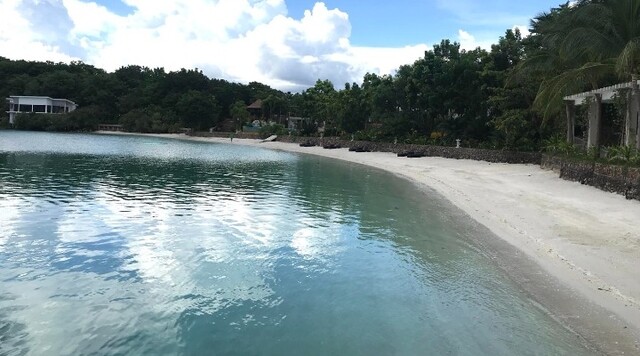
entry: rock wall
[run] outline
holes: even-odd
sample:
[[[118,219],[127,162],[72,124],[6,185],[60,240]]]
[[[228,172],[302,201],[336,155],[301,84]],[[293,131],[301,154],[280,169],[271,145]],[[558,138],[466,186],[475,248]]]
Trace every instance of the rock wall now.
[[[466,159],[505,163],[517,163],[540,164],[541,158],[541,153],[492,150],[435,146],[404,144],[399,144],[381,142],[355,141],[342,140],[334,138],[301,137],[289,136],[278,137],[278,141],[296,143],[309,143],[318,146],[329,144],[337,144],[344,148],[361,147],[365,147],[372,151],[397,153],[411,151],[424,154],[425,156],[440,157],[458,159]]]
[[[196,132],[186,133],[190,136],[203,137],[231,138],[231,132],[203,132],[200,131]],[[255,132],[240,132],[236,133],[232,133],[234,138],[245,139],[259,139],[260,137],[259,133]]]
[[[332,144],[347,148],[362,147],[372,151],[398,153],[411,151],[433,157],[477,160],[500,163],[540,164],[543,169],[553,170],[559,174],[562,179],[579,182],[583,184],[593,186],[603,190],[624,195],[628,199],[640,200],[640,168],[629,167],[599,163],[569,160],[565,158],[532,152],[522,152],[448,147],[361,141],[355,141],[341,140],[337,138],[301,137],[293,136],[280,136],[277,140],[283,142],[298,143],[307,143],[317,146]],[[194,132],[189,135],[204,137],[218,137],[229,138],[231,133],[213,132]],[[259,138],[257,133],[236,133],[233,137],[253,139]]]
[[[579,161],[575,161],[559,157],[544,155],[541,163],[541,167],[559,172],[561,178],[566,180],[579,182],[583,184],[595,187],[599,189],[624,195],[628,199],[633,199],[640,200],[640,168],[615,165],[596,162]]]

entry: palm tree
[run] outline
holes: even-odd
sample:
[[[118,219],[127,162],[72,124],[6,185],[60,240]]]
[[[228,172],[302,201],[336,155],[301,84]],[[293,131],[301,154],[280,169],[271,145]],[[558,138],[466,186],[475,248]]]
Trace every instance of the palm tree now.
[[[587,89],[596,89],[604,85],[613,84],[617,77],[626,81],[633,80],[633,96],[640,107],[640,97],[638,93],[637,80],[640,73],[640,0],[582,0],[573,5],[565,4],[549,13],[538,16],[532,23],[534,38],[538,36],[539,46],[536,54],[524,61],[522,67],[537,71],[548,71],[552,73],[543,82],[537,95],[535,105],[545,113],[545,119],[561,108],[562,98],[566,95]]]
[[[632,81],[632,89],[628,96],[628,101],[625,128],[625,134],[627,141],[631,133],[631,121],[634,117],[632,107],[640,108],[640,94],[637,82],[640,71],[640,0],[592,0],[585,5],[577,9],[574,16],[575,28],[569,32],[563,44],[564,50],[569,53],[578,53],[583,52],[585,56],[612,72],[625,81]],[[640,144],[640,140],[636,139],[636,145]]]
[[[590,1],[581,1],[582,5],[578,4],[573,14],[568,33],[562,42],[561,49],[564,53],[607,66],[623,79],[628,80],[638,77],[640,70],[640,0],[592,0]]]

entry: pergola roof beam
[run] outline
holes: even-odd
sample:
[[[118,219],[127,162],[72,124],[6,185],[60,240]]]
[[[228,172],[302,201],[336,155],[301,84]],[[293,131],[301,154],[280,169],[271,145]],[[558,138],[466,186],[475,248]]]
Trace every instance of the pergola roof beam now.
[[[585,104],[587,98],[593,98],[595,94],[600,94],[602,97],[602,102],[611,102],[619,90],[630,89],[632,88],[632,81],[627,83],[622,83],[611,86],[605,87],[590,91],[571,95],[564,97],[564,101],[573,101],[576,105],[580,105]],[[640,85],[640,80],[638,80],[638,84]]]

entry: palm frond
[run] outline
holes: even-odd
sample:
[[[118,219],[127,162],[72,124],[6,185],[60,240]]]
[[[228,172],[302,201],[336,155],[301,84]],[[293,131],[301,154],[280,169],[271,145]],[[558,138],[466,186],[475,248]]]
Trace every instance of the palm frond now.
[[[566,35],[560,46],[560,55],[574,61],[586,61],[584,60],[598,61],[608,57],[616,49],[616,45],[607,34],[600,29],[592,27],[577,27],[570,30]]]
[[[543,114],[543,122],[547,122],[552,116],[559,113],[562,109],[563,98],[568,95],[575,94],[583,91],[594,83],[594,80],[611,73],[613,66],[611,63],[588,63],[580,67],[565,71],[562,73],[546,80],[542,84],[534,102],[534,108]]]
[[[617,59],[616,64],[616,70],[619,75],[626,79],[631,75],[640,73],[640,37],[636,37],[627,43],[627,44],[621,52]]]

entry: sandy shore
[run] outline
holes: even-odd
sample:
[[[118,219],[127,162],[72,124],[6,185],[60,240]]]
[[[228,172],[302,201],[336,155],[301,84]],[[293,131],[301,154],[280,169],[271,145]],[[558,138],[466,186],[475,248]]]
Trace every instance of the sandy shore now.
[[[490,255],[545,309],[567,326],[606,353],[617,354],[640,354],[640,202],[627,200],[622,196],[601,191],[595,188],[559,179],[556,173],[546,171],[535,165],[502,164],[465,160],[456,160],[432,157],[415,159],[401,158],[391,153],[354,153],[346,149],[328,150],[318,147],[303,148],[295,144],[276,142],[261,143],[255,140],[234,139],[231,143],[328,157],[370,166],[392,172],[428,189],[433,189],[498,237],[503,241],[478,241],[486,247]],[[161,135],[159,136],[229,144],[229,139],[187,137],[183,135]]]

